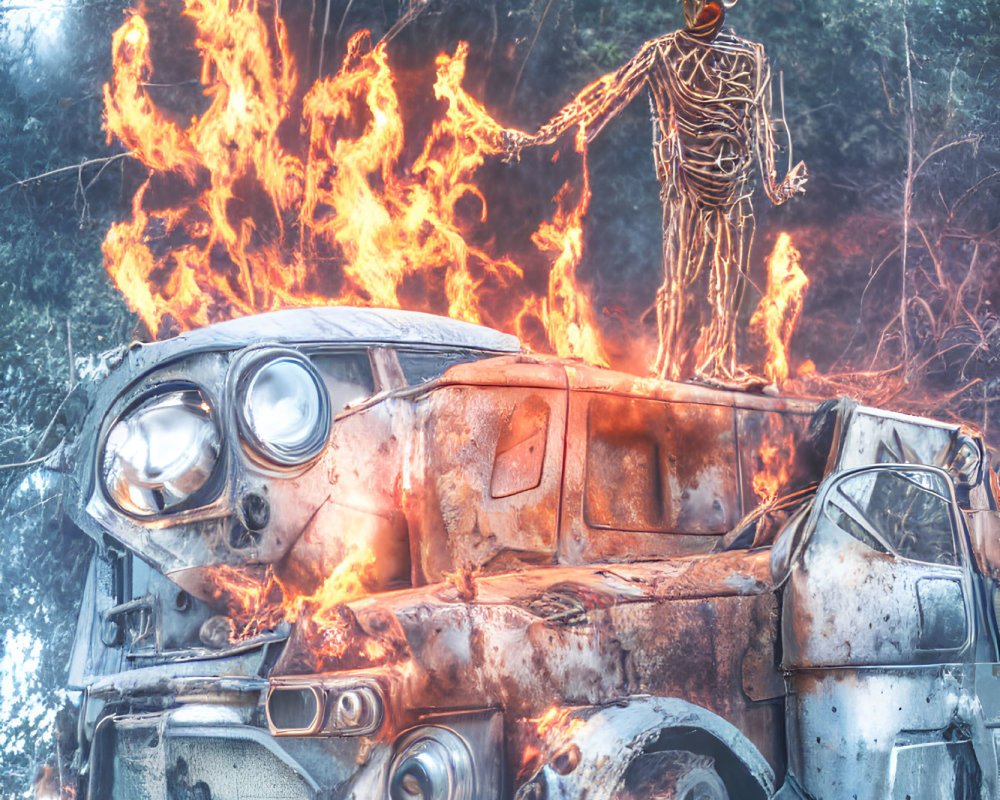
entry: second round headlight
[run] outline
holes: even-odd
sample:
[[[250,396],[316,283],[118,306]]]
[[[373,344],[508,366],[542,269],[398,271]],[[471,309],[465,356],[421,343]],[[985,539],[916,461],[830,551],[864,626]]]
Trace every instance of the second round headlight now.
[[[260,362],[239,381],[238,416],[241,432],[252,448],[261,456],[282,466],[292,466],[302,464],[314,458],[324,447],[329,434],[331,417],[328,395],[321,377],[307,360],[293,355],[280,355]]]
[[[462,737],[449,729],[433,725],[428,725],[413,730],[400,741],[389,768],[388,800],[470,800],[476,795],[476,786],[474,764],[468,746]]]

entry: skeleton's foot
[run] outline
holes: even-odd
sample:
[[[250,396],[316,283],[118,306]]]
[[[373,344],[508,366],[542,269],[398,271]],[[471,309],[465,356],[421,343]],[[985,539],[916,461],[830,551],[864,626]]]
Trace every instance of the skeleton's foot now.
[[[699,369],[695,371],[694,381],[714,388],[752,392],[756,392],[773,395],[778,395],[778,387],[767,378],[754,374],[744,367],[740,366],[731,371],[718,369],[717,365],[713,365],[714,369]]]

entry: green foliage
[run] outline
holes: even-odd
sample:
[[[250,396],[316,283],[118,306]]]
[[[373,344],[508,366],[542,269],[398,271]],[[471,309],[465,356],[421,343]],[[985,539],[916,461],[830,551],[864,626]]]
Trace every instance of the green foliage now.
[[[108,76],[110,31],[121,19],[121,3],[91,2],[64,7],[63,38],[53,46],[45,45],[45,27],[18,32],[17,15],[0,4],[0,359],[0,502],[5,510],[1,535],[6,557],[0,573],[0,657],[19,658],[8,646],[36,648],[28,657],[3,665],[18,695],[17,705],[0,707],[0,797],[24,796],[38,768],[53,757],[52,719],[62,703],[66,664],[89,546],[81,537],[60,534],[58,501],[42,501],[30,482],[21,483],[29,469],[9,467],[44,455],[65,435],[71,404],[64,401],[75,378],[73,360],[110,348],[127,337],[132,324],[122,299],[108,283],[99,246],[108,225],[119,212],[121,168],[108,170],[91,184],[100,166],[70,171],[18,185],[23,179],[111,154],[101,128],[101,85]]]

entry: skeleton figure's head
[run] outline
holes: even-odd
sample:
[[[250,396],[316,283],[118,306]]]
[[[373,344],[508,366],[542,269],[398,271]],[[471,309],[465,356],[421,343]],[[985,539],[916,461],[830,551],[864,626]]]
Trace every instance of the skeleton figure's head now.
[[[694,27],[697,19],[706,6],[713,2],[719,4],[720,0],[683,0],[685,21],[687,27],[690,28]],[[738,0],[721,0],[721,5],[727,10],[733,7],[737,4]]]

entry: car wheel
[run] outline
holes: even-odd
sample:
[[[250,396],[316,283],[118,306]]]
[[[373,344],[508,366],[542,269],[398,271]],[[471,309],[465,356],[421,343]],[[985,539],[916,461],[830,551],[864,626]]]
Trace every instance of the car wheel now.
[[[728,790],[715,768],[714,759],[687,751],[665,751],[642,755],[635,759],[626,771],[623,781],[623,789],[617,800],[731,800]]]

